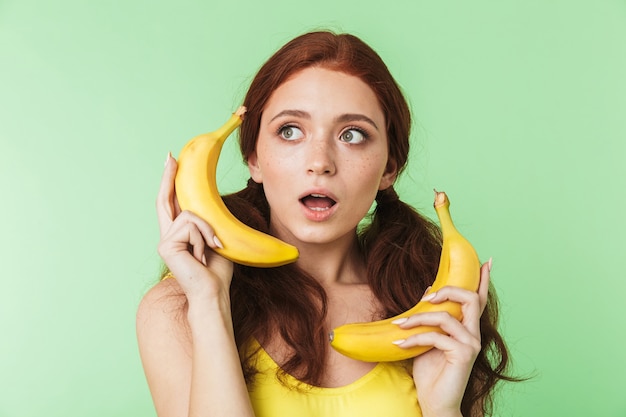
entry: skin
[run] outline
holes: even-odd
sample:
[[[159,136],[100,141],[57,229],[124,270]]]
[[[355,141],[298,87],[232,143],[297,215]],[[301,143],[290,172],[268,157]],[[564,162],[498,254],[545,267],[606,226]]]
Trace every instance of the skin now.
[[[297,73],[274,91],[263,112],[256,151],[248,159],[250,174],[255,181],[263,184],[271,209],[270,226],[273,234],[297,246],[300,252],[299,265],[318,279],[328,295],[327,329],[349,322],[371,320],[380,306],[364,281],[365,271],[355,246],[356,227],[371,206],[377,191],[391,186],[396,178],[396,163],[388,159],[384,115],[372,90],[358,78],[321,68],[308,68]],[[160,282],[142,299],[137,316],[137,330],[140,353],[158,416],[253,416],[241,370],[233,333],[228,290],[232,276],[233,264],[210,250],[218,245],[211,225],[189,212],[180,212],[173,187],[177,162],[169,154],[156,203],[161,235],[159,253],[176,278]],[[397,343],[404,347],[425,344],[436,348],[414,359],[414,379],[423,416],[460,416],[460,403],[474,361],[480,349],[479,319],[485,306],[489,279],[489,265],[482,265],[480,290],[476,293],[452,287],[441,288],[429,301],[435,303],[450,300],[461,303],[464,315],[462,323],[447,314],[424,314],[413,316],[398,325],[406,328],[426,324],[442,327],[448,334],[426,333]],[[330,350],[322,386],[333,387],[347,385],[369,372],[376,365],[350,359]],[[280,364],[289,352],[284,342],[277,335],[263,348]],[[182,298],[167,295],[185,293],[189,307],[182,320],[178,312]],[[311,194],[330,196],[333,200],[302,198]]]
[[[396,175],[395,163],[388,163],[385,119],[372,90],[359,79],[345,74],[320,68],[310,68],[302,71],[281,85],[272,95],[263,112],[256,150],[248,159],[251,176],[257,182],[262,183],[272,211],[271,224],[272,232],[282,239],[297,246],[303,253],[302,265],[309,268],[319,264],[319,256],[324,254],[324,270],[319,271],[322,280],[340,281],[346,277],[336,271],[344,253],[351,253],[350,248],[354,245],[356,225],[366,215],[378,191],[392,185]],[[331,196],[335,203],[329,210],[311,211],[300,201],[300,197],[314,192]],[[333,267],[326,267],[330,259]]]

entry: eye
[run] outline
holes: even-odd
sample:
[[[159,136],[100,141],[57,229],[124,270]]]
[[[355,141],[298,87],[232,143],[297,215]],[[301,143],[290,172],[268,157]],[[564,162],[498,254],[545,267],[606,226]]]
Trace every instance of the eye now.
[[[278,132],[278,135],[282,138],[286,140],[297,140],[303,138],[304,136],[303,132],[298,128],[294,126],[289,125],[285,125],[280,128]]]
[[[364,142],[368,138],[367,134],[363,130],[356,128],[351,128],[343,132],[342,132],[339,138],[342,142],[344,142],[352,144],[356,144]]]

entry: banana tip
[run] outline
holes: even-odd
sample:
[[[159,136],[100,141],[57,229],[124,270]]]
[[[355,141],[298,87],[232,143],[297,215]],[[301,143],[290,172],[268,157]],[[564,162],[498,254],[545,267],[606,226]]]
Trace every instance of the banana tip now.
[[[334,331],[331,331],[329,334],[329,342],[332,343],[334,339]]]

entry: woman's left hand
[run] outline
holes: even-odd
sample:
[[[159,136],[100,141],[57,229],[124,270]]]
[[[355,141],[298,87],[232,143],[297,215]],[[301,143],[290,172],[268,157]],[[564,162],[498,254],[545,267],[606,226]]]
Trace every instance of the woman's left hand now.
[[[409,337],[399,347],[434,346],[431,350],[415,358],[413,362],[413,378],[416,386],[419,403],[424,417],[431,416],[460,416],[460,406],[474,362],[481,349],[480,318],[486,306],[490,275],[490,262],[481,265],[479,290],[474,292],[455,287],[445,287],[423,299],[435,304],[448,300],[461,303],[463,316],[461,322],[446,312],[423,313],[414,315],[399,326],[406,329],[423,325],[440,327],[446,334],[431,332],[419,334]]]

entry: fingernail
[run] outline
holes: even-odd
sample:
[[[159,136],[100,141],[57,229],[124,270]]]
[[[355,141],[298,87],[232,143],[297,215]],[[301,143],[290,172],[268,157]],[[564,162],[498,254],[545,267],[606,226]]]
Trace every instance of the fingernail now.
[[[399,325],[407,321],[409,319],[405,317],[406,318],[400,318],[396,319],[391,322],[393,324]]]
[[[488,262],[488,270],[491,271],[492,267],[492,258],[491,256]]]
[[[222,249],[224,248],[222,243],[221,242],[217,237],[218,236],[214,236],[213,239],[213,240],[215,244],[218,248]]]
[[[167,165],[171,157],[171,152],[168,152],[164,165],[164,166],[168,166]]]
[[[429,301],[435,298],[437,292],[433,292],[429,294],[428,294],[423,297],[422,297],[421,301]]]
[[[398,340],[392,341],[392,344],[396,345],[400,345],[406,341],[406,339],[402,339]]]
[[[202,264],[206,266],[207,266],[207,263],[206,254],[203,254],[202,257]]]

